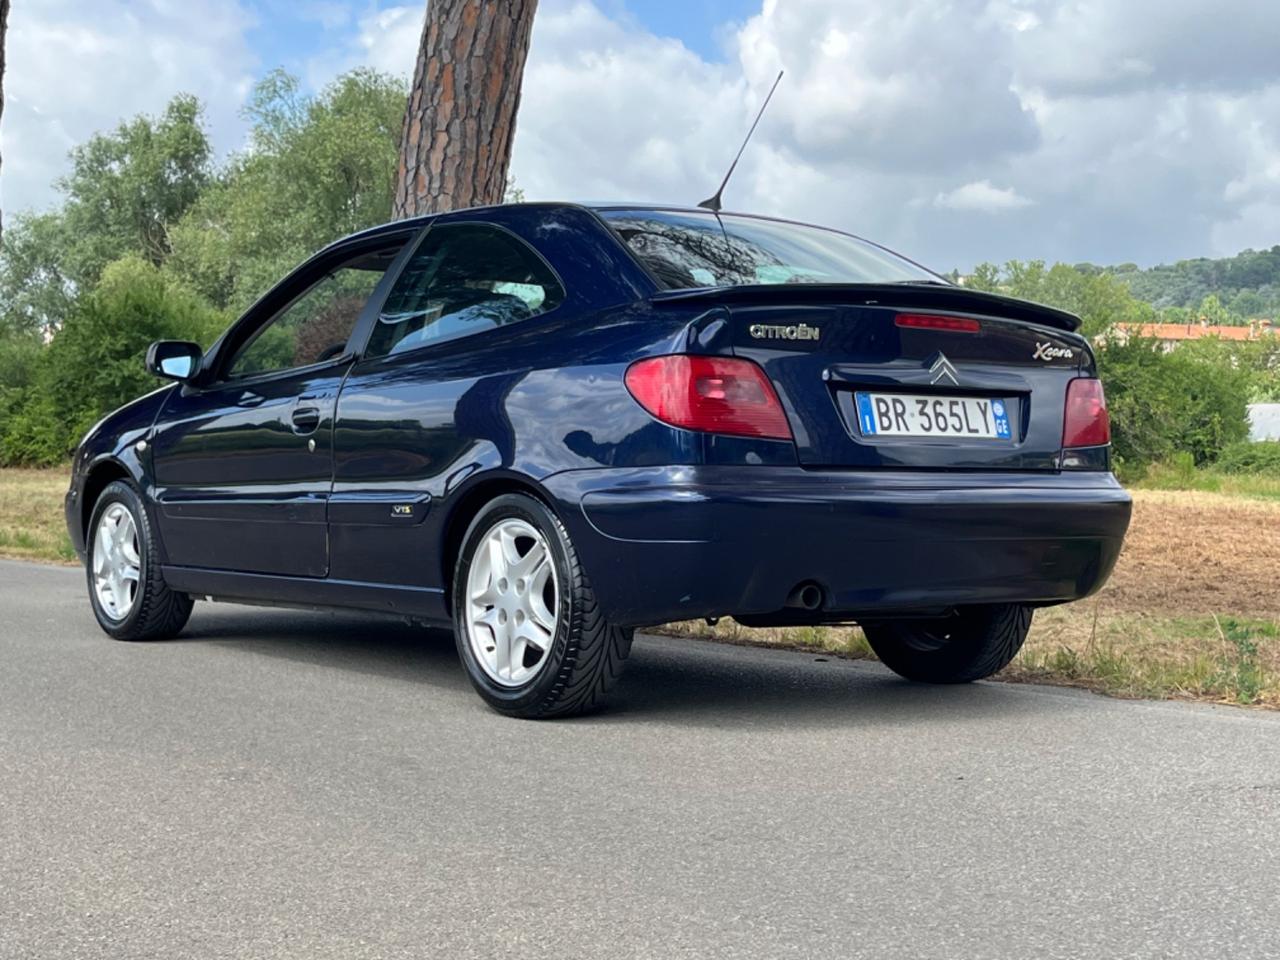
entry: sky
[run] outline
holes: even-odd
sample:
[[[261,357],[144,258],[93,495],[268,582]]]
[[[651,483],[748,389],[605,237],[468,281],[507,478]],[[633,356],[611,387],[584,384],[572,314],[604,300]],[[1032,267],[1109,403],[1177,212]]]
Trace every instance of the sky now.
[[[540,0],[524,83],[511,172],[529,199],[610,199],[694,203],[713,192],[779,68],[787,73],[725,196],[726,207],[823,223],[875,239],[941,271],[1010,258],[1150,264],[1280,245],[1280,3],[1272,0],[964,0]],[[50,206],[69,147],[133,114],[157,112],[179,90],[199,95],[219,154],[243,148],[246,130],[240,111],[254,81],[283,65],[314,90],[356,65],[411,74],[426,4],[385,0],[21,0],[10,12],[0,188],[4,214]]]

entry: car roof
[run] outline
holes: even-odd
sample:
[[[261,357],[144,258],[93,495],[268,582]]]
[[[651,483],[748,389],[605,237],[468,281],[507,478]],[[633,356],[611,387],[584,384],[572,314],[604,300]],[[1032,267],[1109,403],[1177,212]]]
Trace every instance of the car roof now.
[[[352,234],[341,241],[369,238],[424,227],[440,216],[467,213],[480,213],[491,210],[515,208],[549,208],[564,207],[584,209],[600,212],[621,210],[675,213],[709,216],[713,213],[705,208],[677,203],[613,201],[564,201],[524,201],[508,203],[482,205],[414,216],[384,223]],[[785,218],[740,211],[719,211],[722,216],[746,217],[777,222],[789,223],[837,232],[845,232],[834,228]]]

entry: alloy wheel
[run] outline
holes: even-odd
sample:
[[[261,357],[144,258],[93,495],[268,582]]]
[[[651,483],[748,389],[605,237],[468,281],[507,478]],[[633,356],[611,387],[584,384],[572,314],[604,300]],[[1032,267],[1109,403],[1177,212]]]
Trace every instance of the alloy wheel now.
[[[497,522],[477,543],[467,576],[465,623],[468,643],[479,665],[494,682],[505,687],[523,686],[539,674],[548,661],[558,624],[559,589],[553,556],[542,532],[524,520],[510,518]]]
[[[133,514],[123,503],[115,502],[101,514],[95,535],[92,563],[95,593],[103,613],[112,621],[122,621],[129,615],[136,601],[139,586],[141,563],[137,527]]]

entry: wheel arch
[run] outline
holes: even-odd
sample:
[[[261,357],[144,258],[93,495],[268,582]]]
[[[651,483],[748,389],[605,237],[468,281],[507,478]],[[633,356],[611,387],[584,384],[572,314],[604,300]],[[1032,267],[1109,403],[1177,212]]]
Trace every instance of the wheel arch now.
[[[542,487],[527,476],[503,473],[495,476],[484,475],[477,477],[460,489],[450,498],[441,538],[441,582],[445,587],[445,602],[447,611],[452,615],[452,593],[453,573],[466,531],[484,506],[498,497],[508,494],[525,494],[539,501],[556,516],[560,514],[553,497]]]
[[[134,482],[135,478],[125,466],[118,460],[107,458],[96,462],[87,472],[81,497],[80,522],[82,535],[84,536],[87,550],[90,520],[99,498],[108,485],[118,480]]]

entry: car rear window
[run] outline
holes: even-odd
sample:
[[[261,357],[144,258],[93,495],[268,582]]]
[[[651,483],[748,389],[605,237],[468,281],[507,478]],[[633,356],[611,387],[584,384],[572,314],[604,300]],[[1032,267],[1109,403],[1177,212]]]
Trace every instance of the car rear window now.
[[[937,275],[883,248],[850,235],[823,228],[747,216],[675,211],[606,209],[599,211],[641,263],[652,273],[664,289],[791,283],[868,283],[941,281]]]

